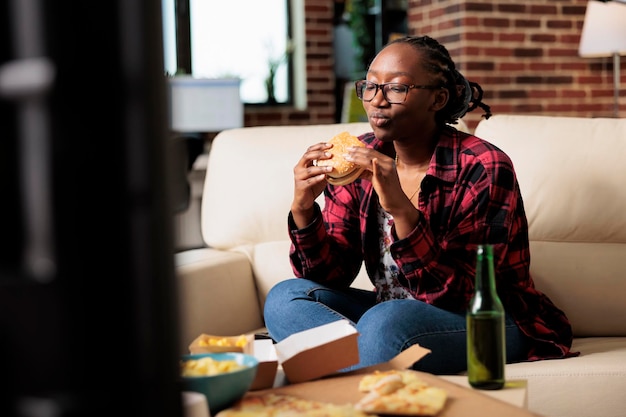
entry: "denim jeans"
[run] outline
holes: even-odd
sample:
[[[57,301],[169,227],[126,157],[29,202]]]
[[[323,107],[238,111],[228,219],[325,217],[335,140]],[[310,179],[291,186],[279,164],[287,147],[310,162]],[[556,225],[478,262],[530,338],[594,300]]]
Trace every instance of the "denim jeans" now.
[[[464,313],[453,313],[418,300],[392,300],[376,304],[375,292],[352,288],[336,290],[300,277],[280,282],[271,289],[266,300],[264,310],[265,323],[271,337],[277,342],[294,333],[342,319],[348,320],[359,332],[358,343],[360,362],[346,371],[387,361],[414,344],[430,349],[430,353],[413,365],[413,369],[436,374],[457,374],[466,370],[466,319]],[[508,315],[506,321],[506,345],[507,363],[525,361],[529,346],[529,341]]]

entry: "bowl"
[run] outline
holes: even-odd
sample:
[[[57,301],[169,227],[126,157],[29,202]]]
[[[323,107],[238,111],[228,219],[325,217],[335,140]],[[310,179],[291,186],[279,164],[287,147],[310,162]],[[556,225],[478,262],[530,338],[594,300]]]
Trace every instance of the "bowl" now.
[[[200,353],[183,355],[181,361],[181,383],[183,391],[193,391],[205,394],[211,415],[231,406],[245,395],[250,388],[255,377],[258,367],[258,360],[252,355],[234,352],[226,353]],[[213,375],[182,376],[182,369],[188,361],[196,361],[203,358],[222,363],[217,366],[221,366],[225,364],[240,365],[241,369],[217,373]]]

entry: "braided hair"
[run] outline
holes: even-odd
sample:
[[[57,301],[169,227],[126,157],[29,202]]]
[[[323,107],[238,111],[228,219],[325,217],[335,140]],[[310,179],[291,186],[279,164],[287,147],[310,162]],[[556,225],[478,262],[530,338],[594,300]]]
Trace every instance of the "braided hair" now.
[[[438,124],[450,123],[454,124],[468,112],[480,107],[486,112],[482,115],[487,119],[492,115],[490,107],[482,102],[483,90],[479,84],[467,80],[456,68],[447,49],[436,40],[428,36],[421,36],[417,37],[407,36],[390,41],[387,45],[402,43],[410,45],[416,50],[422,53],[425,59],[423,65],[425,70],[439,79],[443,88],[447,89],[449,93],[449,99],[444,108],[437,112],[435,117]]]

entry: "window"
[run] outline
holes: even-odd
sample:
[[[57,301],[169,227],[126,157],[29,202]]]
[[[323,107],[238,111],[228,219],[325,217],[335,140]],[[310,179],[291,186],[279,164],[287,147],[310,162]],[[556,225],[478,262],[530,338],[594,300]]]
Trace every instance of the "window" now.
[[[294,53],[298,35],[292,32],[293,11],[289,7],[303,7],[300,1],[278,0],[232,0],[228,2],[213,0],[189,0],[191,47],[191,71],[193,76],[212,78],[235,77],[242,79],[240,93],[243,102],[248,104],[265,103],[273,101],[267,91],[273,91],[275,103],[294,103],[294,84],[297,80],[293,81],[294,67],[298,61]],[[171,24],[175,0],[163,0],[165,64],[167,73],[176,73],[175,62],[175,33],[175,26]],[[270,77],[270,68],[275,76]]]

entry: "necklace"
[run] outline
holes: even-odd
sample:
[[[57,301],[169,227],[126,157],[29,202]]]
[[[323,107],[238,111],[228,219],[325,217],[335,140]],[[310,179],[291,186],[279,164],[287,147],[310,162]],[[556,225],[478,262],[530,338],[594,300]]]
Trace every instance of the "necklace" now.
[[[421,185],[418,185],[417,189],[415,190],[409,198],[410,202],[416,194],[420,191]]]
[[[419,191],[420,191],[421,187],[421,183],[419,183],[417,188],[411,195],[409,198],[410,201],[412,201],[412,200]],[[397,168],[398,162],[398,156],[396,153],[395,158],[395,164]]]

